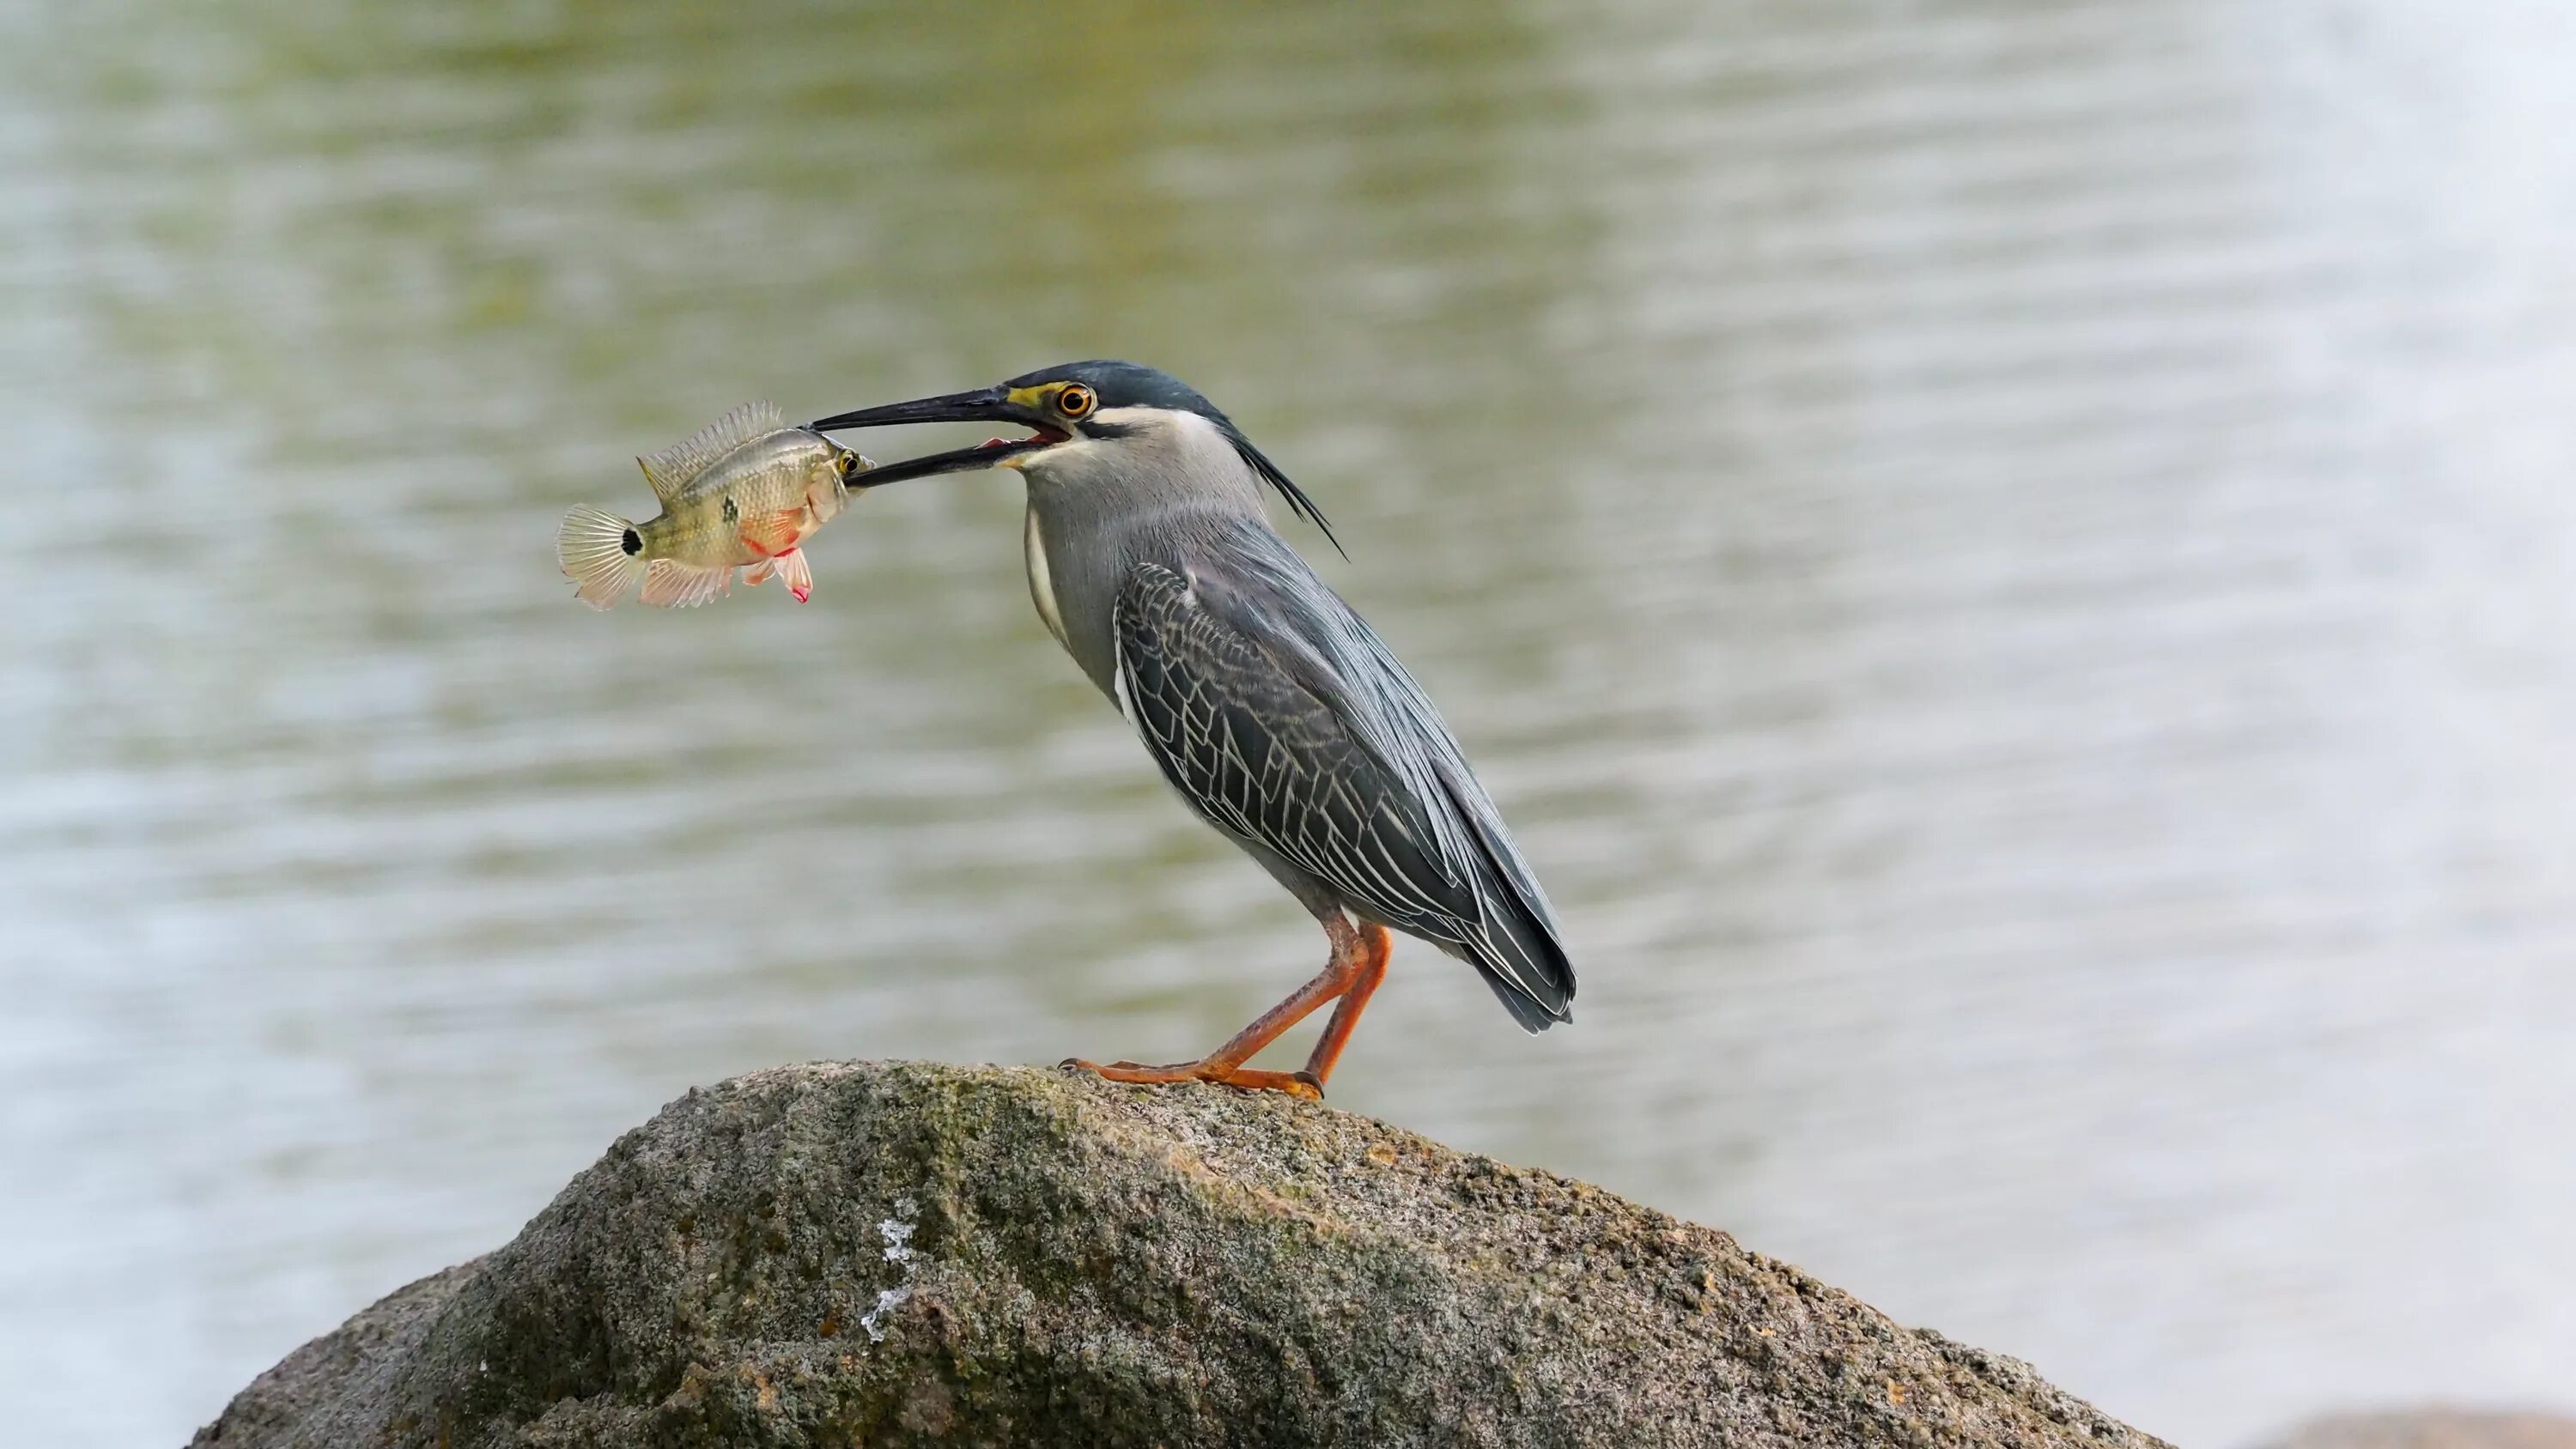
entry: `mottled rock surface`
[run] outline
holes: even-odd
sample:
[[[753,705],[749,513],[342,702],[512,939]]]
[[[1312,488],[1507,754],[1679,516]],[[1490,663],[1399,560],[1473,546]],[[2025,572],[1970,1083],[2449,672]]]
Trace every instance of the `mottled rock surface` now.
[[[821,1063],[756,1073],[687,1095],[620,1140],[504,1248],[400,1290],[254,1380],[195,1443],[276,1446],[1341,1445],[2154,1445],[2011,1360],[1910,1328],[1728,1237],[1546,1172],[1518,1169],[1321,1105],[1205,1087],[1138,1089],[1045,1070]]]

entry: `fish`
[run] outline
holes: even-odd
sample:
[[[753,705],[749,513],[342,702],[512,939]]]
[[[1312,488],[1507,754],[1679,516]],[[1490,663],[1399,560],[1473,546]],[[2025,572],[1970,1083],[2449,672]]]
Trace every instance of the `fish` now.
[[[786,427],[776,406],[760,401],[738,407],[669,449],[636,459],[663,511],[641,525],[587,503],[568,511],[558,531],[557,550],[562,572],[577,584],[576,598],[606,611],[639,587],[644,605],[690,608],[729,594],[738,568],[747,587],[777,577],[800,604],[809,598],[814,583],[802,544],[847,506],[851,480],[874,466],[869,460],[808,429]]]

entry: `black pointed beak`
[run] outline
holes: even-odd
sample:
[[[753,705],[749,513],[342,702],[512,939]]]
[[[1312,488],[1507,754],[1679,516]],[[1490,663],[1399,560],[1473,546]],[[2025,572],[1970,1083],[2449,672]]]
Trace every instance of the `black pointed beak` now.
[[[998,386],[842,413],[821,419],[807,425],[816,432],[902,424],[969,421],[1019,421],[1017,411],[1009,401],[1008,389]]]
[[[1035,436],[1015,440],[995,439],[981,445],[883,465],[852,480],[852,486],[873,487],[905,479],[994,467],[1008,458],[1062,441],[1065,435],[1046,424],[1031,411],[1011,401],[1006,387],[994,387],[853,411],[822,418],[806,425],[815,432],[920,423],[953,422],[993,422],[1035,429]]]

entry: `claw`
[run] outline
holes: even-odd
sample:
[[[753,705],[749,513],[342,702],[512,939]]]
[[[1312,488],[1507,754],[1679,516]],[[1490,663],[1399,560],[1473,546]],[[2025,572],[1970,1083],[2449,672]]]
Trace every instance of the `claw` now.
[[[1264,1084],[1268,1089],[1277,1090],[1297,1099],[1320,1102],[1324,1094],[1320,1085],[1307,1073],[1302,1071],[1291,1074],[1281,1074],[1285,1079],[1277,1082]]]

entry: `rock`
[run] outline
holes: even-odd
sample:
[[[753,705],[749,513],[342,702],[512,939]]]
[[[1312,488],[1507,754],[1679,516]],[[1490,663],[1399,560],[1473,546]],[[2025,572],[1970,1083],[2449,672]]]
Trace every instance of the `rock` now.
[[[2315,1421],[2274,1442],[2268,1449],[2576,1449],[2576,1420],[2536,1413],[2482,1412],[2448,1409],[2424,1409],[2334,1416]]]
[[[1212,1087],[1132,1088],[1050,1070],[821,1063],[756,1073],[688,1094],[621,1139],[501,1250],[402,1289],[260,1376],[193,1442],[232,1449],[290,1446],[1329,1445],[2155,1445],[2009,1360],[1910,1328],[1729,1238],[1546,1172],[1518,1169],[1324,1106]]]

